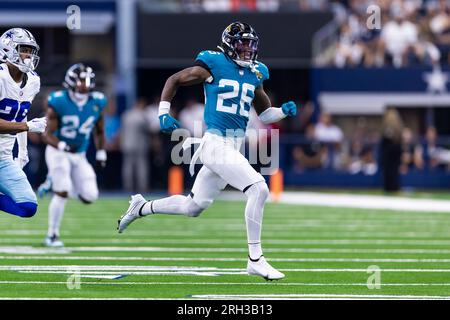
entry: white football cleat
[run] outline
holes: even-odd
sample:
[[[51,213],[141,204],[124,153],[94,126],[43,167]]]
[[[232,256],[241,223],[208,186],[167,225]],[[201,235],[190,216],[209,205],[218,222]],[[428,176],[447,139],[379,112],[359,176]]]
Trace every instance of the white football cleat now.
[[[145,203],[147,202],[144,197],[140,194],[136,194],[136,195],[131,196],[131,200],[129,201],[130,205],[128,209],[124,215],[122,215],[118,221],[118,225],[117,229],[119,233],[122,233],[128,226],[131,223],[135,220],[139,218],[144,217],[140,214],[140,210]]]
[[[63,247],[64,245],[62,241],[60,240],[58,236],[54,235],[52,236],[47,236],[44,241],[44,245],[48,247]]]
[[[267,280],[277,280],[281,279],[285,277],[285,275],[274,268],[268,263],[264,257],[265,256],[261,256],[258,260],[252,260],[249,256],[247,267],[247,271],[249,275],[257,275],[262,277]]]

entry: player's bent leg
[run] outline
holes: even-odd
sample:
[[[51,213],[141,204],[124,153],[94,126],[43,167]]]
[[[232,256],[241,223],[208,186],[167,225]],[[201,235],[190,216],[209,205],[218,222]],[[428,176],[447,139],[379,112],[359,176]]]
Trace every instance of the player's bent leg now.
[[[245,211],[245,215],[247,231],[249,254],[247,268],[247,272],[251,275],[257,275],[269,280],[276,280],[284,278],[284,274],[283,274],[272,267],[265,259],[262,252],[261,243],[261,232],[263,213],[265,202],[269,194],[269,190],[266,183],[261,181],[247,187],[245,193],[248,198]]]
[[[249,259],[247,267],[248,274],[258,275],[268,280],[282,279],[285,276],[269,265],[263,256],[261,246],[261,230],[263,215],[264,204],[269,194],[268,188],[262,175],[253,168],[242,154],[227,141],[221,143],[221,138],[214,137],[206,141],[203,151],[205,153],[202,159],[206,162],[205,166],[218,175],[225,181],[232,186],[244,192],[248,198],[245,213],[249,252]],[[230,160],[224,162],[222,159]],[[214,142],[219,139],[219,143]]]
[[[38,206],[36,197],[30,185],[24,172],[12,161],[1,161],[0,166],[0,210],[24,218],[29,218],[35,215]]]
[[[203,166],[198,173],[191,192],[189,196],[177,195],[147,202],[141,195],[132,196],[129,207],[125,214],[118,221],[118,229],[120,234],[133,221],[146,215],[155,214],[160,214],[183,215],[190,217],[196,217],[212,203],[226,184],[219,176],[204,166]]]
[[[44,240],[44,245],[51,247],[61,247],[64,245],[60,238],[60,228],[65,211],[65,207],[67,202],[70,190],[72,190],[72,184],[70,174],[70,163],[67,154],[50,146],[47,146],[46,151],[46,161],[49,172],[48,177],[52,182],[53,195],[50,202],[48,212],[48,229],[47,234]]]
[[[269,194],[269,190],[266,183],[261,181],[247,187],[244,193],[245,193],[248,199],[246,205],[245,212],[245,216],[247,232],[249,251],[250,258],[255,259],[259,258],[262,254],[261,243],[261,232],[264,206]]]
[[[122,215],[118,221],[118,232],[121,233],[134,221],[145,216],[158,213],[160,214],[183,215],[190,217],[197,217],[205,209],[197,205],[190,196],[177,195],[157,200],[147,201],[142,195],[138,194],[131,197],[129,208],[124,215]]]
[[[90,204],[94,202],[98,199],[99,193],[95,171],[84,156],[80,156],[77,162],[73,167],[71,176],[73,183],[75,192],[80,200],[85,204]]]
[[[96,180],[92,179],[88,180],[84,182],[82,187],[78,194],[79,199],[85,204],[90,204],[94,202],[98,199],[99,193],[99,191],[97,185]]]
[[[0,210],[4,211],[11,214],[24,218],[29,218],[34,216],[37,211],[38,206],[36,202],[22,202],[16,203],[13,199],[6,195],[2,194],[0,197]]]

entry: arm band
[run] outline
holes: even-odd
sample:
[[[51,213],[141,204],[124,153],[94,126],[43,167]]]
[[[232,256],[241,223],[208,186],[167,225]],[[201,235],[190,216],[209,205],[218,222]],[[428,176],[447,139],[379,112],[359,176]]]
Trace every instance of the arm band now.
[[[160,101],[159,105],[159,109],[158,116],[160,116],[164,114],[168,114],[170,110],[171,103],[167,101]]]
[[[268,124],[280,121],[281,120],[286,117],[286,114],[284,114],[281,108],[271,107],[269,107],[259,115],[259,118],[264,124]]]

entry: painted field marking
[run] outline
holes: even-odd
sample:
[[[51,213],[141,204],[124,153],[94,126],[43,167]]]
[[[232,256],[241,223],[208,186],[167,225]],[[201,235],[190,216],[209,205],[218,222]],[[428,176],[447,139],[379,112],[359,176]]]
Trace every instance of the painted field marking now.
[[[212,261],[235,262],[243,262],[247,261],[247,258],[221,258],[199,257],[138,257],[134,256],[130,257],[102,256],[12,256],[0,256],[0,260],[81,260],[96,261],[94,260],[103,261],[152,261]],[[429,263],[450,263],[450,259],[393,259],[385,258],[376,259],[368,258],[370,259],[360,258],[271,258],[270,261],[277,262],[323,262],[368,263]]]
[[[364,239],[300,239],[302,240],[294,239],[271,239],[263,241],[266,243],[281,245],[321,244],[324,245],[417,245],[421,246],[436,245],[450,245],[450,240],[430,240],[432,239],[418,240],[409,239],[401,240],[377,239],[370,240]],[[106,238],[97,238],[93,239],[89,238],[79,238],[67,237],[66,241],[80,243],[103,243],[148,244],[155,243],[178,244],[183,240],[183,244],[241,244],[247,241],[244,239],[225,239],[221,240],[216,238],[212,239],[205,238],[203,239],[158,239],[138,238],[134,239]],[[24,238],[19,239],[15,238],[7,238],[3,237],[0,241],[0,243],[28,243],[34,239]]]
[[[39,248],[28,246],[0,246],[0,253],[15,254],[15,253],[28,254],[47,254],[51,253],[62,254],[66,254],[74,252],[214,252],[218,253],[221,252],[240,253],[247,252],[248,248],[234,248],[212,247],[203,248],[199,247],[194,248],[188,247],[152,247],[144,246],[140,247],[128,246],[94,246],[76,247],[54,248]],[[402,253],[407,254],[450,254],[450,249],[399,249],[395,248],[389,249],[378,249],[370,248],[366,249],[352,248],[267,248],[263,251],[274,253],[369,253],[398,254]]]
[[[368,283],[304,283],[266,282],[160,282],[140,282],[120,281],[110,282],[102,281],[98,282],[91,281],[87,282],[83,282],[83,285],[128,285],[132,286],[137,285],[192,285],[219,286],[242,285],[249,286],[247,285],[264,286],[270,285],[275,286],[333,286],[359,286],[366,287]],[[0,285],[20,284],[21,285],[39,285],[43,284],[56,285],[61,284],[65,285],[67,281],[0,281]],[[404,287],[402,286],[417,286],[421,287],[432,286],[450,286],[450,283],[385,283],[380,286]]]
[[[72,273],[71,269],[75,267],[81,272],[98,273],[124,272],[131,274],[154,271],[180,271],[211,272],[223,274],[238,272],[240,273],[246,271],[241,268],[223,268],[209,267],[187,266],[151,266],[129,265],[114,266],[108,265],[23,265],[11,265],[9,266],[1,265],[0,270],[9,271],[32,272],[47,272],[54,273],[58,272],[65,273]],[[279,271],[292,272],[367,272],[367,268],[280,268]],[[381,268],[380,272],[403,272],[426,273],[445,273],[450,272],[450,269],[440,269],[396,268]]]
[[[334,294],[265,294],[257,295],[259,294],[252,295],[191,295],[190,298],[207,299],[243,299],[247,300],[256,299],[299,299],[324,299],[329,298],[336,299],[351,299],[355,298],[360,299],[428,299],[439,299],[450,300],[450,296],[443,296],[409,295],[368,295]]]

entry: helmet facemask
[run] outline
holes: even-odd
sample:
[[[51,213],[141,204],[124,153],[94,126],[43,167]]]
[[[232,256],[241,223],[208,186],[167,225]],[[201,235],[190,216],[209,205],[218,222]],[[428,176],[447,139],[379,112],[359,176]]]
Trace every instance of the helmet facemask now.
[[[257,57],[258,39],[256,38],[245,38],[243,37],[232,42],[232,46],[236,54],[236,59],[232,59],[239,65],[245,67],[249,67],[253,64]]]
[[[10,62],[18,68],[21,72],[26,73],[32,71],[34,71],[39,63],[40,59],[40,57],[36,54],[38,53],[38,49],[36,47],[29,45],[18,44],[17,47],[16,51],[18,52],[18,57],[15,62],[11,61]],[[27,54],[27,56],[23,59],[22,60],[21,54]]]

